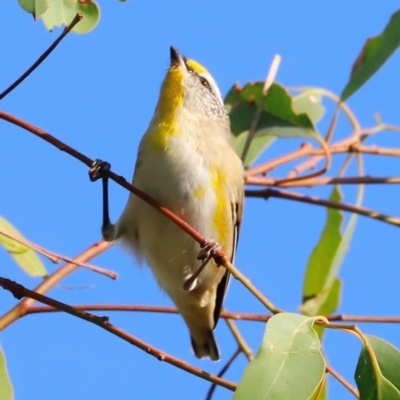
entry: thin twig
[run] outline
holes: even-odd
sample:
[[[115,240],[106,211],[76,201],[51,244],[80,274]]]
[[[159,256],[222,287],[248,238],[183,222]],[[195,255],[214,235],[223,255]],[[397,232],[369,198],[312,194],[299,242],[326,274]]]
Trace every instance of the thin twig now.
[[[160,361],[164,361],[194,375],[215,383],[230,390],[234,391],[236,387],[234,383],[226,380],[193,366],[158,349],[141,340],[117,327],[110,324],[108,317],[101,317],[90,314],[48,297],[28,289],[6,278],[0,277],[0,286],[9,291],[17,298],[28,297],[48,305],[59,309],[69,314],[94,324],[129,343],[155,357]]]
[[[232,319],[225,319],[228,326],[237,343],[239,348],[244,354],[248,360],[249,361],[251,361],[254,357],[253,353],[251,349],[243,337],[240,331]]]
[[[307,156],[311,153],[309,152],[315,149],[313,147],[310,142],[302,143],[299,149],[287,153],[269,161],[261,164],[247,169],[245,173],[246,178],[259,174],[265,175],[276,168],[281,165],[286,164],[299,158]],[[318,152],[322,152],[322,150],[318,148]]]
[[[53,263],[58,264],[62,260],[69,263],[75,264],[81,267],[88,269],[92,271],[109,277],[113,279],[117,279],[119,275],[115,272],[100,267],[85,263],[78,263],[73,259],[66,256],[61,255],[48,250],[20,236],[18,236],[4,229],[0,228],[0,235],[3,235],[17,242],[22,244],[35,251],[50,259]]]
[[[328,365],[326,367],[326,371],[329,373],[341,383],[347,389],[357,398],[359,398],[359,394],[358,390],[354,387],[342,376],[334,369]]]
[[[225,267],[232,275],[236,279],[240,281],[262,304],[270,311],[274,314],[279,313],[284,311],[278,308],[270,301],[264,296],[262,292],[257,289],[250,281],[247,277],[240,272],[237,268],[235,268],[226,255],[222,252],[219,251],[215,253],[215,258],[217,265],[221,265]]]
[[[128,312],[151,312],[169,314],[179,314],[175,307],[140,305],[99,304],[78,304],[73,306],[74,308],[89,311],[105,311]],[[380,323],[400,323],[400,317],[394,316],[368,316],[356,315],[337,314],[325,317],[328,321],[343,322]],[[262,322],[266,322],[274,315],[266,314],[260,314],[222,311],[220,317],[232,320]],[[43,313],[59,312],[59,310],[45,306],[33,306],[27,308],[24,315]]]
[[[220,371],[217,376],[222,377],[242,351],[241,350],[239,346],[237,349],[229,359],[224,366]],[[212,383],[207,393],[205,400],[211,400],[214,392],[216,388],[216,383]]]
[[[66,263],[57,270],[55,271],[44,280],[35,288],[35,292],[43,294],[52,288],[64,278],[80,267],[76,264],[84,263],[105,251],[114,245],[112,243],[101,241],[91,246],[76,257],[74,259],[74,263]],[[20,302],[0,318],[0,331],[4,330],[4,329],[20,317],[24,316],[28,308],[34,304],[34,299],[26,298]]]
[[[337,154],[353,152],[357,152],[376,155],[395,156],[400,156],[400,149],[394,148],[382,148],[375,145],[367,146],[361,146],[359,143],[361,138],[386,130],[396,131],[400,129],[400,127],[398,127],[386,124],[382,124],[375,127],[358,130],[348,137],[329,146],[329,151],[332,155]],[[252,167],[246,170],[246,177],[260,174],[264,175],[282,165],[303,157],[310,156],[318,157],[318,159],[313,161],[314,163],[322,159],[325,153],[325,149],[316,149],[308,142],[302,144],[299,149],[285,154],[274,159],[268,161],[257,166]]]
[[[246,190],[244,194],[248,197],[269,199],[271,197],[280,198],[295,201],[332,208],[355,213],[393,225],[400,226],[400,218],[392,217],[369,209],[340,202],[334,202],[332,201],[304,195],[299,193],[290,192],[281,190],[276,190],[268,188],[260,191],[254,190]]]
[[[285,179],[273,178],[267,178],[250,176],[246,178],[246,184],[251,185],[286,187],[311,187],[323,185],[342,184],[396,184],[400,184],[400,177],[376,177],[368,176],[346,177],[324,177],[320,178],[318,177],[306,179],[302,179],[294,182],[292,181],[286,182]]]
[[[83,13],[78,13],[74,18],[70,24],[66,26],[61,34],[52,44],[37,60],[33,65],[12,84],[5,90],[0,94],[0,100],[6,96],[13,90],[31,74],[50,54],[57,46],[63,39],[83,17]]]
[[[321,175],[328,171],[330,167],[331,163],[331,155],[330,150],[328,146],[330,140],[333,134],[334,129],[335,129],[338,116],[338,112],[336,110],[329,126],[327,134],[325,139],[320,142],[326,161],[325,167],[318,171],[304,176],[299,176],[301,172],[305,171],[309,169],[313,169],[316,167],[316,163],[313,158],[311,158],[299,165],[292,169],[284,180],[292,182],[296,182],[300,180],[313,178]]]

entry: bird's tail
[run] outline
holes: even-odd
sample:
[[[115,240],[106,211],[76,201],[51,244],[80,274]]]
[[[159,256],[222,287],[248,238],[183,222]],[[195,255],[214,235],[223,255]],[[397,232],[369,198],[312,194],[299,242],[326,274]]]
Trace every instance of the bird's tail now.
[[[201,359],[207,357],[214,361],[218,361],[220,358],[219,352],[214,336],[213,331],[209,331],[207,334],[203,336],[201,342],[197,339],[195,340],[191,335],[191,342],[193,350],[196,356]]]

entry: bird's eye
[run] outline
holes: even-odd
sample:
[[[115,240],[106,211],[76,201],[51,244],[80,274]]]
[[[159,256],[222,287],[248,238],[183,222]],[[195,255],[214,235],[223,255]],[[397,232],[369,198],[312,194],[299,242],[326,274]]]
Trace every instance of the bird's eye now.
[[[210,89],[210,85],[208,81],[206,81],[208,80],[202,77],[200,77],[200,81],[203,86],[208,89]]]

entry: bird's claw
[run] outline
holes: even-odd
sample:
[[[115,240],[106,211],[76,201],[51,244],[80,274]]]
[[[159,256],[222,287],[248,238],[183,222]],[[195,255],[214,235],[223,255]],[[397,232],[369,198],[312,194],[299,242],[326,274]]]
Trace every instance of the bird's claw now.
[[[199,253],[197,257],[198,260],[206,261],[205,260],[210,258],[215,255],[216,252],[221,250],[222,246],[217,242],[213,240],[206,240],[201,246],[202,248]]]
[[[197,286],[198,282],[198,278],[203,270],[207,265],[216,252],[222,249],[222,246],[217,242],[213,240],[206,240],[201,246],[202,248],[198,254],[197,259],[202,261],[202,263],[195,272],[188,277],[184,283],[183,288],[186,291],[190,291],[194,290]]]
[[[88,172],[90,180],[90,181],[94,182],[104,177],[107,172],[111,170],[111,164],[105,161],[99,160],[101,159],[96,159],[93,163]]]

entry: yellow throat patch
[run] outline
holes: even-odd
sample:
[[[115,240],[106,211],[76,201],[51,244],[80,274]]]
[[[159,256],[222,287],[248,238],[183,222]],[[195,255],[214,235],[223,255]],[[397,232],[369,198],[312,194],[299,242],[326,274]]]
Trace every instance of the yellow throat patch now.
[[[172,67],[170,68],[162,85],[158,106],[158,120],[149,133],[148,138],[148,143],[153,151],[159,152],[165,150],[168,144],[170,137],[176,135],[180,135],[177,125],[176,111],[183,102],[184,93],[184,89],[182,85],[183,75],[181,70]]]

